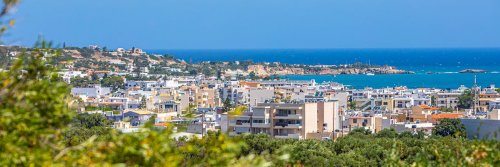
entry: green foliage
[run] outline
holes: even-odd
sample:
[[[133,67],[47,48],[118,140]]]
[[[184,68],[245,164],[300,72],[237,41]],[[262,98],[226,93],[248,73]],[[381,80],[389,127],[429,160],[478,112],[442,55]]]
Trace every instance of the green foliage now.
[[[223,103],[223,105],[222,112],[225,113],[230,111],[232,107],[232,106],[231,102],[229,98],[226,98]]]
[[[471,91],[472,90],[466,90],[463,94],[458,97],[458,102],[457,107],[461,108],[462,109],[470,109],[473,103],[473,99],[474,99],[472,94]]]
[[[3,0],[3,6],[1,6],[0,17],[1,18],[2,18],[7,15],[10,11],[15,6],[19,3],[19,0]],[[0,36],[4,34],[7,30],[9,28],[14,26],[15,22],[14,18],[9,20],[7,20],[7,24],[4,23],[3,20],[0,20]]]
[[[183,117],[188,118],[194,118],[195,116],[196,111],[197,109],[195,105],[191,104],[189,104],[183,111]]]
[[[88,128],[99,127],[106,127],[111,125],[111,123],[104,115],[98,114],[94,114],[82,113],[84,114],[79,114],[75,117],[71,123],[71,126],[78,127]]]
[[[97,106],[99,107],[93,106],[85,106],[85,111],[94,111],[98,110],[105,111],[113,111],[113,109],[111,107],[107,106]]]
[[[90,85],[99,84],[99,81],[97,80],[92,80],[87,77],[73,77],[75,78],[71,78],[71,80],[70,84],[74,87],[89,87]]]
[[[241,105],[236,107],[227,113],[229,114],[227,115],[231,116],[235,116],[242,115],[247,109],[247,107],[243,105]]]
[[[152,130],[130,134],[111,134],[112,138],[106,141],[87,143],[74,147],[69,147],[66,152],[59,154],[56,159],[68,166],[93,164],[99,166],[106,166],[120,164],[128,166],[263,166],[272,165],[262,156],[257,156],[253,155],[241,156],[241,151],[245,143],[228,138],[227,135],[210,133],[203,138],[194,138],[186,141],[182,140],[178,141],[171,139],[172,132],[169,128],[165,130]]]
[[[139,108],[141,109],[145,109],[147,106],[147,100],[146,96],[142,96],[141,98],[141,102]]]
[[[243,153],[249,153],[260,154],[285,152],[290,154],[288,162],[299,165],[314,166],[485,166],[496,166],[500,165],[500,142],[494,141],[464,140],[464,139],[445,137],[424,139],[420,137],[421,133],[414,135],[409,132],[399,136],[391,129],[379,131],[379,134],[368,134],[354,133],[338,139],[334,142],[330,141],[308,140],[274,139],[266,135],[242,135],[240,136],[248,146],[244,149]],[[280,162],[274,162],[274,164],[280,164]]]
[[[248,77],[248,79],[254,80],[258,80],[259,78],[254,71],[251,71],[247,77]]]
[[[437,106],[437,103],[436,96],[431,96],[431,105],[433,106]]]
[[[352,135],[356,134],[367,135],[372,134],[371,130],[363,128],[356,128],[352,130],[351,129],[350,134],[354,134]]]
[[[389,129],[384,129],[380,131],[376,134],[376,137],[394,138],[398,137],[398,133],[394,130],[396,129],[391,128]]]
[[[120,76],[107,76],[109,77],[104,77],[100,82],[102,87],[110,87],[114,90],[123,89],[125,89],[125,84],[123,78]]]
[[[110,138],[111,128],[110,129],[111,122],[104,116],[100,114],[91,114],[83,113],[85,114],[80,114],[76,116],[70,124],[70,128],[65,132],[64,136],[66,145],[70,146],[74,146],[82,143],[90,138],[94,136],[101,140],[105,140]]]
[[[263,80],[278,80],[282,78],[278,75],[274,74],[273,75],[264,77]]]
[[[459,138],[460,137],[464,138],[467,136],[465,127],[459,119],[444,119],[439,122],[439,123],[433,130],[432,134],[439,136],[450,136]]]
[[[451,108],[440,108],[440,111],[445,112],[450,112],[450,113],[455,111]]]
[[[356,109],[356,102],[354,101],[350,101],[348,105],[349,109]]]
[[[61,134],[66,127],[74,113],[68,106],[69,100],[69,89],[68,85],[61,81],[57,74],[52,72],[52,67],[47,65],[42,60],[42,56],[53,55],[58,55],[56,51],[43,48],[39,48],[29,53],[22,53],[18,60],[14,62],[9,71],[0,72],[0,106],[0,112],[1,116],[0,123],[0,165],[3,166],[10,164],[26,165],[30,163],[39,162],[50,162],[52,158],[51,154],[62,148],[62,146],[59,142],[61,139]]]

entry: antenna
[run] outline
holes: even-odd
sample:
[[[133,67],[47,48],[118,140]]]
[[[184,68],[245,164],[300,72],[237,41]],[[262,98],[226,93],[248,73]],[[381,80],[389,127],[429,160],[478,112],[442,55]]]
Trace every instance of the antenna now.
[[[479,96],[478,93],[477,81],[477,77],[478,76],[474,75],[474,84],[473,89],[474,93],[473,106],[472,110],[473,109],[474,114],[476,114],[478,106],[479,106],[478,103]]]

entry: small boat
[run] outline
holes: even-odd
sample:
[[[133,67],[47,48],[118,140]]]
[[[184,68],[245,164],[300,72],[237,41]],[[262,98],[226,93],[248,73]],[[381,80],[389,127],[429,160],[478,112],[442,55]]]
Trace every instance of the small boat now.
[[[372,73],[366,73],[367,76],[374,76],[376,74]]]

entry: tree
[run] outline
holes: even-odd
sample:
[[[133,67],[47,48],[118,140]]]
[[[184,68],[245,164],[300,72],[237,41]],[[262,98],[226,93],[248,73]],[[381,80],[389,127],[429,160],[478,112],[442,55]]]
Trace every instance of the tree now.
[[[259,79],[258,78],[258,77],[254,71],[251,71],[248,76],[248,79],[255,80]]]
[[[194,76],[198,74],[199,73],[195,70],[190,70],[189,73],[189,75]]]
[[[147,98],[143,95],[141,98],[141,102],[139,108],[141,109],[145,109],[147,106]]]
[[[431,105],[433,106],[437,106],[436,97],[437,96],[431,96]]]
[[[396,129],[391,128],[388,128],[384,129],[380,131],[376,134],[376,137],[394,138],[395,138],[399,135],[398,134],[395,130]]]
[[[74,146],[82,143],[87,140],[93,136],[97,136],[101,140],[109,139],[111,134],[111,130],[109,127],[111,123],[106,117],[100,114],[92,114],[84,113],[76,116],[72,121],[69,126],[70,128],[65,132],[64,137],[66,145],[70,146]]]
[[[100,114],[94,114],[82,113],[84,114],[79,114],[70,122],[71,126],[75,126],[79,127],[90,128],[104,126],[104,127],[107,126],[111,125],[111,123],[104,115]]]
[[[217,70],[217,75],[216,73],[217,77],[217,80],[221,80],[222,78],[222,72],[219,68],[219,70]]]
[[[459,119],[444,119],[439,122],[439,124],[432,130],[433,135],[442,136],[449,136],[459,138],[463,138],[467,137],[466,131],[465,127]]]
[[[445,112],[451,112],[455,111],[451,108],[446,108],[442,107],[444,108],[440,108],[440,111]]]
[[[97,80],[91,80],[87,78],[89,77],[82,77],[76,76],[78,77],[71,78],[71,80],[70,84],[74,87],[89,87],[87,86],[97,84],[100,82]]]
[[[231,102],[229,98],[226,98],[223,103],[223,105],[222,112],[225,113],[230,111],[232,107],[232,106]]]
[[[111,77],[106,77],[101,80],[101,85],[105,87],[110,87],[115,91],[119,89],[125,89],[125,84],[123,78],[119,76],[109,76]]]
[[[408,131],[403,131],[405,132],[402,132],[399,134],[398,135],[399,138],[413,138],[413,136],[414,136],[412,132]]]
[[[465,92],[461,94],[458,98],[458,103],[457,107],[461,108],[462,109],[467,109],[471,108],[471,107],[473,103],[473,96],[471,92],[471,90],[465,90],[467,91],[463,91]]]
[[[45,54],[56,55],[60,53],[46,48],[50,44],[43,42],[40,46],[29,53],[23,52],[10,68],[9,70],[0,72],[0,80],[3,82],[0,85],[0,112],[2,116],[0,120],[0,165],[5,166],[27,166],[27,164],[37,162],[40,164],[43,162],[51,162],[53,157],[51,155],[60,151],[64,146],[60,141],[61,135],[75,112],[70,110],[69,104],[71,103],[69,92],[69,86],[60,79],[51,66],[46,65],[42,58]]]
[[[356,109],[356,102],[354,101],[350,101],[348,105],[350,109]]]
[[[368,135],[372,134],[371,130],[363,128],[356,128],[352,130],[351,130],[349,134],[357,134]]]

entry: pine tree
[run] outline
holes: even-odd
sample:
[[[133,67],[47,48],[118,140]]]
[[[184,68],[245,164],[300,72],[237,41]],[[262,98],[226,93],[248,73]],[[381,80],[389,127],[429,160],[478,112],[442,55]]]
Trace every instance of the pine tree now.
[[[223,103],[223,113],[229,112],[231,110],[232,106],[229,98],[226,98],[224,102]]]
[[[141,101],[141,103],[139,107],[141,109],[145,109],[147,105],[146,97],[144,96],[142,96]]]

